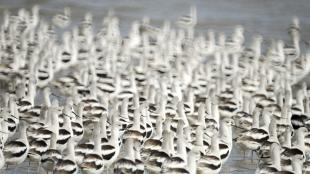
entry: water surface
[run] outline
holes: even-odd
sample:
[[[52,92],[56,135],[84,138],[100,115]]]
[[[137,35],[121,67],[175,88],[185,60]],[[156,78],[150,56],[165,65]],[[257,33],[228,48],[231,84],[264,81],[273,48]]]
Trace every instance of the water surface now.
[[[240,24],[244,26],[246,31],[247,40],[250,40],[252,35],[257,34],[261,34],[268,40],[272,38],[279,39],[288,40],[287,29],[293,16],[299,16],[302,28],[301,32],[303,41],[310,41],[310,4],[309,0],[222,0],[199,0],[195,1],[183,0],[150,0],[113,0],[109,1],[101,0],[0,0],[0,13],[5,9],[15,12],[21,7],[29,9],[35,4],[41,5],[41,13],[47,21],[55,14],[62,11],[65,6],[71,7],[73,20],[75,24],[82,19],[85,13],[89,12],[93,13],[95,26],[100,26],[102,19],[107,13],[109,9],[113,9],[116,16],[120,18],[120,22],[122,34],[126,36],[131,23],[136,20],[140,20],[144,16],[149,16],[154,25],[159,26],[166,20],[173,22],[181,15],[188,13],[190,5],[196,5],[198,10],[198,23],[196,33],[204,33],[209,29],[213,29],[218,32],[223,32],[230,33],[236,25]],[[221,173],[236,173],[240,174],[253,173],[256,166],[256,161],[251,161],[249,156],[244,160],[240,152],[235,148],[230,158],[225,165]],[[15,170],[14,167],[9,167],[9,170],[2,170],[0,173],[36,173],[36,169],[33,169],[34,163],[29,168],[26,161],[23,166]]]

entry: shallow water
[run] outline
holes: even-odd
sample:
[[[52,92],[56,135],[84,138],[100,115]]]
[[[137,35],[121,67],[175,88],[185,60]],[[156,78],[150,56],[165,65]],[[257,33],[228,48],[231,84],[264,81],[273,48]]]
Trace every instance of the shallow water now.
[[[140,19],[144,16],[149,16],[154,24],[161,24],[164,20],[175,21],[177,17],[188,12],[190,5],[196,5],[198,10],[198,15],[199,23],[197,27],[197,32],[202,33],[209,29],[213,29],[226,32],[230,31],[235,25],[240,24],[244,25],[248,35],[257,34],[261,34],[266,37],[279,38],[287,39],[286,32],[287,27],[291,20],[292,16],[298,16],[301,22],[303,39],[310,40],[310,13],[307,12],[310,10],[310,4],[308,0],[256,0],[219,0],[215,1],[211,0],[198,0],[194,1],[184,0],[171,0],[167,1],[163,0],[144,1],[140,0],[114,0],[112,1],[98,0],[13,0],[0,0],[0,10],[6,9],[15,10],[22,7],[29,8],[34,4],[39,4],[41,7],[41,14],[45,16],[50,16],[62,10],[64,6],[69,6],[72,8],[73,18],[74,21],[79,21],[86,12],[93,12],[96,23],[101,23],[102,17],[107,13],[108,9],[114,9],[115,13],[120,19],[122,31],[126,31],[129,27],[132,21]]]
[[[188,13],[190,5],[196,5],[198,10],[198,23],[196,33],[204,33],[209,29],[229,33],[236,25],[240,24],[244,26],[246,31],[247,40],[251,39],[250,35],[257,34],[262,34],[267,40],[271,38],[288,40],[287,29],[293,16],[298,16],[300,19],[302,30],[301,30],[303,41],[310,41],[310,5],[309,0],[236,0],[233,1],[229,0],[199,0],[195,1],[183,0],[155,0],[151,1],[133,0],[115,0],[111,1],[101,0],[0,0],[0,14],[5,8],[15,12],[22,7],[30,9],[35,3],[41,5],[41,15],[48,19],[55,14],[62,11],[64,6],[68,6],[72,8],[73,21],[76,23],[81,20],[85,13],[89,12],[93,13],[95,23],[98,27],[101,23],[103,16],[107,14],[108,9],[114,9],[116,16],[120,18],[121,31],[123,35],[127,35],[126,31],[130,28],[130,24],[134,21],[140,19],[144,16],[149,16],[152,23],[158,26],[165,20],[174,21],[181,15]],[[236,173],[240,174],[253,173],[256,166],[256,161],[251,161],[250,156],[243,160],[243,154],[236,149],[234,149],[229,160],[223,167],[222,173]],[[34,163],[29,167],[29,163],[26,162],[16,170],[13,166],[6,170],[1,170],[0,173],[37,173]]]

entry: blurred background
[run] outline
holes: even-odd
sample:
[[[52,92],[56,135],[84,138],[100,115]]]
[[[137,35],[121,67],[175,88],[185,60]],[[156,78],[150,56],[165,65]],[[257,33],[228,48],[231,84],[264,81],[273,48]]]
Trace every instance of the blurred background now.
[[[101,25],[102,17],[107,14],[109,8],[115,10],[115,15],[119,17],[123,35],[126,35],[126,32],[134,20],[139,20],[144,16],[150,17],[153,24],[160,26],[165,19],[173,22],[180,16],[188,13],[190,5],[196,5],[198,10],[198,20],[197,33],[203,33],[208,29],[212,29],[229,33],[238,23],[245,27],[247,36],[255,34],[260,34],[267,38],[284,39],[288,39],[287,34],[287,29],[293,16],[299,16],[301,23],[303,40],[310,40],[310,20],[310,5],[309,0],[235,0],[197,0],[193,1],[187,0],[151,0],[99,0],[0,0],[0,10],[8,9],[14,11],[22,7],[30,9],[35,4],[41,5],[41,15],[49,18],[55,14],[63,11],[64,6],[71,7],[73,20],[77,22],[81,20],[85,13],[89,12],[93,13],[96,25]],[[252,37],[246,37],[248,40]]]

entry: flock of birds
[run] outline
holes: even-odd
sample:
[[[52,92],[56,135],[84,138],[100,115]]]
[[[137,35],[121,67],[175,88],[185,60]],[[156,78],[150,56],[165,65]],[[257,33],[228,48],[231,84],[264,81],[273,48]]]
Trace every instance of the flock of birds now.
[[[40,19],[39,6],[35,6],[29,11],[21,8],[16,15],[5,10],[3,21],[0,27],[0,79],[5,87],[2,91],[2,106],[0,112],[0,169],[10,165],[16,167],[28,160],[47,173],[52,172],[56,174],[94,173],[137,174],[148,173],[191,174],[202,173],[211,174],[220,173],[223,165],[229,158],[234,145],[242,152],[255,152],[258,158],[256,173],[310,173],[310,93],[305,83],[293,90],[293,86],[306,76],[310,69],[310,52],[302,52],[301,45],[299,19],[294,17],[288,30],[290,39],[286,44],[281,40],[272,40],[266,47],[266,51],[262,51],[264,40],[261,35],[254,36],[250,44],[245,45],[244,28],[237,25],[230,36],[210,30],[206,35],[195,35],[194,29],[197,23],[196,9],[192,6],[189,14],[180,17],[173,28],[171,22],[166,22],[160,27],[153,26],[147,17],[133,23],[127,38],[120,35],[118,18],[111,12],[103,19],[102,27],[96,32],[93,26],[93,16],[88,12],[78,26],[71,26],[71,8],[65,8],[63,13],[55,15],[50,23]]]

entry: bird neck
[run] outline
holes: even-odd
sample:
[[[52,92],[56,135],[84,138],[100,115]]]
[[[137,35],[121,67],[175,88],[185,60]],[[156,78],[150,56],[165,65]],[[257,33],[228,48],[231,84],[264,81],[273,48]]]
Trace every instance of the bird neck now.
[[[250,107],[251,103],[249,99],[245,98],[244,97],[243,107],[242,108],[244,112],[249,113],[250,113]]]
[[[128,99],[127,98],[123,100],[121,107],[121,116],[125,118],[128,118]]]
[[[236,53],[232,55],[232,64],[234,72],[237,73],[239,68],[239,54]]]
[[[256,110],[255,109],[253,115],[254,113],[253,118],[252,128],[259,128],[259,123],[260,111]]]
[[[297,53],[298,55],[300,51],[300,37],[298,31],[293,31],[292,33],[292,37],[293,45]]]
[[[58,136],[59,123],[59,119],[58,115],[56,111],[56,108],[52,108],[54,109],[49,110],[49,113],[51,118],[51,122],[52,124],[50,125],[52,130],[54,130],[54,134],[55,132]]]
[[[138,94],[134,94],[133,100],[133,104],[134,108],[139,108],[140,107],[139,96]]]
[[[137,130],[141,130],[140,129],[141,120],[140,115],[141,117],[139,109],[136,109],[134,112],[133,127],[133,129]]]
[[[107,124],[105,123],[107,123],[107,119],[106,115],[103,115],[100,120],[101,121],[100,124],[101,122],[100,129],[100,133],[103,138],[107,138],[107,133],[106,128]]]
[[[64,33],[63,38],[63,43],[65,52],[66,51],[71,51],[70,46],[70,34],[68,33]]]
[[[205,109],[204,104],[201,104],[201,105],[198,110],[198,121],[203,127],[207,126],[205,124]]]
[[[219,116],[220,118],[219,113],[218,105],[217,104],[213,104],[212,107],[212,112],[213,118],[216,122],[218,125],[219,121]]]
[[[196,156],[195,152],[191,151],[188,153],[187,164],[187,166],[190,174],[196,174],[197,170],[197,154]]]
[[[277,95],[277,102],[280,107],[284,106],[283,96],[283,92],[284,91],[280,90]]]
[[[134,93],[135,92],[137,91],[137,87],[135,79],[135,76],[133,72],[132,75],[130,77],[130,83],[131,89]],[[139,97],[138,98],[139,100]]]
[[[188,102],[191,109],[194,107],[195,96],[194,93],[192,89],[191,88],[188,92],[187,99],[187,104]]]
[[[254,42],[252,46],[252,48],[254,51],[255,60],[258,60],[260,58],[261,54],[261,42],[258,40],[254,41]]]
[[[171,143],[171,132],[167,131],[165,131],[163,135],[162,149],[165,153],[170,154],[172,154]]]
[[[223,54],[222,58],[223,62],[222,60],[223,66],[229,65],[230,64],[230,60],[228,56],[228,54],[225,50],[222,54]]]
[[[91,88],[90,96],[94,99],[97,100],[97,90],[96,83],[92,83],[90,88]]]
[[[71,122],[70,118],[68,116],[64,116],[64,122],[63,126],[66,130],[67,128],[68,130],[71,134],[72,136],[72,131]]]
[[[297,99],[296,97],[297,103],[302,111],[303,113],[304,108],[304,104],[303,100],[304,102],[304,97],[302,89],[301,91],[300,89],[297,93]]]
[[[116,127],[112,127],[112,131],[111,135],[110,142],[113,146],[118,146],[119,144],[118,143],[119,129]]]
[[[261,76],[260,87],[261,90],[265,92],[266,91],[267,83],[267,79],[265,75],[263,74],[259,75]]]
[[[161,99],[158,100],[160,100],[159,105],[159,113],[161,114],[165,114],[166,110],[167,101],[165,97],[163,96],[157,96]],[[161,116],[164,116],[163,119],[165,119],[165,117],[164,115]]]
[[[75,144],[72,138],[71,137],[67,143],[68,157],[68,158],[74,160],[75,159],[75,155],[74,144]]]
[[[304,140],[305,136],[303,131],[300,129],[298,130],[297,131],[297,137],[296,142],[297,140],[297,145],[303,149],[304,149],[305,145],[305,141]]]
[[[183,135],[178,135],[177,144],[177,153],[182,159],[186,160],[187,153],[186,151],[185,140]]]
[[[52,135],[50,143],[50,149],[56,149],[57,145],[57,143],[58,135],[56,133],[52,133]]]
[[[100,155],[101,151],[101,141],[100,130],[100,126],[98,122],[98,126],[95,126],[94,139],[94,152],[99,153]]]
[[[299,159],[297,158],[299,157],[294,156],[292,160],[292,164],[293,170],[295,174],[302,174],[303,173],[302,168],[303,164],[301,160]]]
[[[157,137],[162,137],[162,130],[163,132],[162,125],[162,120],[159,116],[156,120],[156,124],[155,135]]]
[[[206,112],[209,114],[213,113],[212,112],[212,106],[211,99],[210,98],[206,98],[206,103],[205,101],[206,105]]]
[[[279,56],[283,57],[284,55],[284,49],[283,44],[278,43],[277,49],[278,53]],[[282,43],[282,42],[281,41],[281,43]]]
[[[47,59],[48,63],[47,61],[48,65],[48,75],[51,77],[53,77],[54,73],[54,67],[52,58],[47,58],[48,60]]]
[[[48,110],[44,108],[44,109],[41,110],[40,113],[39,119],[42,121],[43,121],[49,125],[49,126],[53,125],[52,120],[53,119],[51,113],[50,115]]]
[[[26,123],[22,123],[24,124],[20,124],[20,129],[19,127],[20,132],[19,130],[20,134],[20,139],[26,141],[24,142],[28,143],[27,134],[27,127]]]
[[[154,87],[152,86],[148,87],[150,88],[148,94],[148,99],[150,103],[155,103],[156,93],[156,91]]]
[[[134,146],[134,140],[130,138],[128,140],[127,138],[123,147],[124,148],[123,151],[124,157],[130,160],[134,161],[135,157]]]
[[[286,148],[291,148],[291,138],[292,140],[291,133],[291,128],[287,128],[287,130],[285,132],[285,140],[283,144],[283,146],[288,147]]]
[[[203,146],[203,132],[204,132],[202,127],[200,125],[196,130],[196,143],[195,141],[196,145],[200,146]]]
[[[191,142],[192,141],[191,138],[191,128],[189,127],[185,127],[184,130],[184,136],[186,137],[184,137],[187,142]]]
[[[276,168],[279,170],[281,169],[281,165],[280,152],[280,148],[278,144],[274,143],[271,147],[270,154],[271,152],[271,157],[273,164],[275,167]]]
[[[269,129],[270,137],[277,138],[277,124],[275,120],[273,120],[275,119],[271,120],[271,122],[269,126]]]
[[[189,124],[183,107],[183,103],[182,102],[178,104],[178,114],[181,119],[181,121],[182,119],[187,127]]]
[[[34,99],[36,94],[35,90],[36,92],[36,85],[31,82],[29,84],[28,98],[31,104],[33,105],[34,103]]]
[[[50,96],[49,98],[50,93],[46,91],[44,91],[44,96],[43,94],[44,98],[44,102],[47,107],[50,107],[51,105]]]
[[[221,139],[222,140],[226,143],[232,144],[232,129],[231,125],[227,125],[226,123],[222,123],[220,127],[220,136],[219,136]]]
[[[215,135],[217,134],[213,135],[211,142],[211,151],[210,149],[211,153],[218,153],[219,151],[219,140],[217,135]]]
[[[263,122],[261,127],[266,130],[268,131],[269,130],[269,126],[271,121],[270,122],[271,115],[269,111],[263,111],[262,118],[263,119],[262,122]]]

